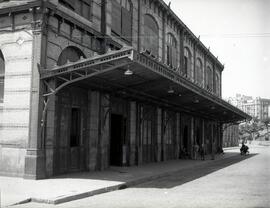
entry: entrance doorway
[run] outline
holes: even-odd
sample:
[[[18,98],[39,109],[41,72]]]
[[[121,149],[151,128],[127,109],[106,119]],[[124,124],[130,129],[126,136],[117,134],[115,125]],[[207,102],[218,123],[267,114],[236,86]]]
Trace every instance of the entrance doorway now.
[[[71,120],[70,139],[70,170],[76,170],[80,169],[80,154],[81,128],[81,113],[79,108],[72,108],[71,111]]]
[[[113,114],[111,116],[111,131],[110,150],[110,165],[115,166],[121,166],[126,163],[126,152],[123,152],[123,145],[125,144],[126,126],[126,120],[123,115]]]

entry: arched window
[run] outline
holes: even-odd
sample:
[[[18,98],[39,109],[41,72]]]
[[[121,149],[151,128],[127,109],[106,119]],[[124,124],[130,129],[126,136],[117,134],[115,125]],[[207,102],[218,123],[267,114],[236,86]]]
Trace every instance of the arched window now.
[[[176,57],[177,49],[177,42],[175,37],[170,33],[168,33],[167,38],[167,63],[168,65],[176,67],[177,65],[177,55]]]
[[[70,47],[65,48],[61,53],[58,59],[57,65],[60,66],[65,64],[69,61],[70,62],[75,62],[77,61],[82,57],[86,58],[85,57],[85,56],[81,50],[73,46],[68,46]]]
[[[207,70],[207,78],[206,76],[207,81],[206,84],[207,82],[206,88],[212,90],[213,88],[213,71],[212,70],[208,65]]]
[[[4,87],[5,71],[5,64],[4,57],[1,50],[0,51],[0,103],[3,103],[4,95]]]
[[[144,16],[144,47],[151,52],[154,56],[158,57],[159,51],[159,29],[158,25],[153,17],[147,14],[145,15]]]
[[[126,40],[130,42],[132,41],[132,4],[130,0],[112,0],[112,32],[117,35]]]
[[[192,63],[191,59],[192,61],[192,56],[188,48],[185,47],[184,50],[184,74],[187,74],[185,75],[191,74],[191,67],[192,69],[191,65]]]
[[[221,81],[220,83],[220,77],[218,73],[216,71],[215,78],[215,92],[219,97],[220,95],[220,85]]]
[[[200,84],[202,83],[203,77],[203,65],[201,59],[197,58],[196,63],[195,78],[196,81]]]

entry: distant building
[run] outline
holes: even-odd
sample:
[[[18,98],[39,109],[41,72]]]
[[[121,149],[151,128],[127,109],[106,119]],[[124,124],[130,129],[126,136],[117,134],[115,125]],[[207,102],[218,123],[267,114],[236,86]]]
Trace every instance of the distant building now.
[[[267,99],[258,97],[254,98],[250,96],[240,95],[242,94],[236,94],[236,97],[232,97],[228,98],[228,102],[237,107],[246,113],[253,117],[256,117],[260,120],[262,120],[270,116],[269,114],[270,112],[270,99]]]
[[[270,99],[266,99],[258,97],[255,98],[255,99],[251,96],[242,95],[237,93],[235,97],[230,97],[226,100],[230,103],[243,111],[253,117],[257,117],[260,121],[270,116]],[[228,147],[237,146],[239,143],[239,129],[237,124],[234,125],[230,124],[227,124],[223,125],[223,147]]]

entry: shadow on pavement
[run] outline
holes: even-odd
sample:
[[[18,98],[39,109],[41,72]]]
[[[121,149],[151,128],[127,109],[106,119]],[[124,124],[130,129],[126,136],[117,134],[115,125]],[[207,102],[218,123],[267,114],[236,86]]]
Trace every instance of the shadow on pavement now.
[[[171,175],[163,177],[144,183],[138,185],[133,188],[173,188],[205,176],[219,170],[240,162],[244,160],[248,159],[257,155],[258,154],[248,154],[250,155],[242,156],[236,156],[215,161],[205,164],[197,165],[193,167],[185,169]]]

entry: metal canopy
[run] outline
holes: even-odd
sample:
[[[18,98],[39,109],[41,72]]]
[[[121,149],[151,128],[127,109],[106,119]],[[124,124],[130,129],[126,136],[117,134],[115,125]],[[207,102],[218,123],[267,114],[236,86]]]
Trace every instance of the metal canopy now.
[[[189,78],[177,72],[173,69],[151,56],[144,53],[139,53],[131,48],[123,48],[122,50],[116,51],[111,51],[103,55],[98,55],[88,59],[81,60],[75,63],[69,63],[65,66],[57,67],[51,70],[41,70],[41,79],[47,87],[48,91],[42,96],[46,97],[55,94],[64,87],[71,84],[83,87],[102,90],[125,98],[152,103],[192,114],[219,121],[223,123],[227,123],[241,120],[250,119],[251,117],[237,108],[231,105],[195,83]],[[127,69],[132,70],[133,74],[128,76],[124,74]],[[55,81],[52,86],[51,80]]]

